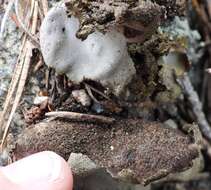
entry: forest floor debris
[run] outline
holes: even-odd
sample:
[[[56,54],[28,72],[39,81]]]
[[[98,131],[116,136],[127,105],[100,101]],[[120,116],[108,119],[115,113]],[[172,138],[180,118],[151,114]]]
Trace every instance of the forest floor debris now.
[[[124,92],[120,97],[98,81],[87,79],[77,84],[70,80],[66,76],[56,73],[54,69],[46,67],[39,51],[38,35],[41,23],[49,8],[54,2],[45,0],[39,1],[15,0],[15,11],[9,6],[13,4],[4,4],[5,16],[8,25],[2,24],[2,30],[15,40],[9,41],[5,37],[5,46],[1,47],[3,64],[0,63],[0,72],[9,69],[9,74],[5,77],[0,76],[0,94],[5,95],[5,89],[9,80],[4,79],[11,76],[11,69],[16,64],[7,97],[2,99],[4,106],[0,115],[1,119],[1,136],[2,152],[0,156],[1,163],[5,164],[37,151],[48,149],[54,150],[67,159],[72,151],[76,153],[83,153],[100,166],[105,166],[116,177],[123,180],[123,178],[145,184],[152,182],[167,175],[184,169],[193,175],[186,182],[178,178],[175,183],[169,177],[145,188],[155,190],[169,188],[174,190],[200,188],[203,184],[205,190],[210,189],[210,145],[211,141],[210,124],[210,90],[209,86],[210,76],[204,71],[210,68],[210,30],[211,6],[209,1],[201,2],[197,0],[187,1],[162,0],[140,1],[102,0],[83,1],[79,0],[66,0],[68,14],[74,14],[80,20],[80,27],[76,36],[85,39],[96,30],[104,33],[111,27],[119,30],[127,39],[128,52],[133,61],[136,73]],[[158,63],[159,58],[168,57],[173,49],[177,51],[183,49],[182,54],[189,58],[188,65],[172,64],[170,68]],[[189,125],[188,129],[194,126],[195,121],[204,135],[199,142],[195,138],[191,130],[187,130],[183,126]],[[180,30],[181,37],[172,38],[173,32]],[[19,127],[11,127],[13,117],[19,123]],[[202,159],[191,167],[197,156]],[[23,43],[17,60],[17,49]],[[108,175],[108,181],[112,181],[115,187],[116,182]],[[138,188],[127,184],[125,189]],[[198,16],[196,21],[192,21],[194,14]],[[183,72],[177,77],[177,69]],[[182,62],[176,55],[176,62]],[[12,20],[14,29],[10,30]],[[12,53],[8,53],[8,48],[12,49]],[[190,76],[184,75],[189,71]],[[173,61],[172,57],[167,62]],[[142,15],[138,14],[142,10]],[[6,46],[8,41],[10,46]]]

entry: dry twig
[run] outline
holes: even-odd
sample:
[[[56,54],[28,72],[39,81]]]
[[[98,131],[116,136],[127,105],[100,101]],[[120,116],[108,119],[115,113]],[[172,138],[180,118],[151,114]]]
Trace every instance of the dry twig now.
[[[3,113],[0,119],[0,126],[3,128],[5,120],[6,113],[9,112],[9,116],[7,121],[6,122],[3,136],[1,144],[1,150],[3,150],[3,148],[9,129],[9,127],[13,118],[15,112],[17,108],[21,98],[27,78],[30,65],[32,53],[32,51],[34,47],[28,39],[26,39],[26,33],[23,41],[22,50],[20,53],[20,58],[19,56],[20,63],[18,63],[16,67],[15,74],[13,77],[12,83],[10,85],[10,90],[12,91],[9,91],[5,102]],[[31,7],[31,13],[30,18],[32,18],[32,23],[31,30],[32,34],[35,34],[36,32],[38,16],[38,3],[37,1],[33,1],[33,3]],[[14,101],[10,113],[9,110],[11,101],[12,103],[14,93],[15,93],[16,88],[17,86],[17,91],[15,95]]]
[[[92,92],[90,87],[88,86],[90,85],[85,84],[85,87],[88,93],[88,94],[94,102],[99,103],[100,103],[94,96]]]
[[[198,15],[203,24],[208,28],[211,33],[211,25],[208,19],[204,10],[199,3],[198,0],[192,0],[192,3],[193,7]]]
[[[192,110],[196,118],[196,120],[203,135],[211,142],[211,129],[209,123],[208,123],[204,113],[203,114],[202,106],[197,93],[195,91],[187,74],[186,73],[183,77],[179,78],[177,78],[177,80],[183,90],[184,94],[185,95],[186,95],[189,102],[191,104]]]
[[[22,46],[20,52],[19,58],[18,58],[12,79],[8,90],[8,94],[7,95],[3,106],[3,110],[0,119],[0,126],[2,130],[4,125],[6,115],[9,111],[10,106],[12,102],[13,96],[15,92],[17,84],[18,84],[21,73],[23,67],[25,54],[26,50],[25,51],[26,37],[25,35],[24,38],[22,42]]]
[[[47,13],[49,8],[48,7],[48,1],[46,0],[41,0],[41,2],[44,14],[45,16]]]
[[[103,116],[95,115],[85,114],[73,112],[57,111],[59,112],[49,112],[45,114],[45,116],[50,117],[60,118],[71,119],[76,121],[85,122],[93,122],[109,124],[113,123],[116,120],[113,118]]]
[[[19,0],[16,0],[15,3],[15,10],[17,18],[18,21],[20,26],[21,26],[21,29],[27,34],[34,45],[39,49],[40,49],[39,40],[33,35],[35,34],[33,34],[27,29],[23,23],[19,14]],[[33,2],[32,6],[34,4]],[[33,13],[33,8],[32,11]]]
[[[111,100],[109,97],[102,92],[98,90],[90,85],[84,82],[84,83],[86,87],[87,89],[87,87],[97,93],[103,97],[108,100]]]

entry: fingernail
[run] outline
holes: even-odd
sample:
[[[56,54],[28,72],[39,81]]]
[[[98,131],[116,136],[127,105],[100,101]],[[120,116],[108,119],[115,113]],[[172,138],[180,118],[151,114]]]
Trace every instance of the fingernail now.
[[[62,178],[62,161],[61,157],[56,154],[56,153],[48,151],[38,153],[25,158],[3,168],[2,169],[3,174],[10,180],[15,183],[18,184],[28,183],[39,182],[49,182],[58,180]]]

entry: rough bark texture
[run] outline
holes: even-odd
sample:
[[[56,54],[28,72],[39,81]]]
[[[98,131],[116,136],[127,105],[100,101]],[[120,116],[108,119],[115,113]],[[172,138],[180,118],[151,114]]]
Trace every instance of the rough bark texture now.
[[[18,138],[15,155],[19,158],[38,151],[49,150],[55,151],[67,160],[71,152],[87,154],[86,155],[98,165],[106,168],[115,176],[126,178],[130,178],[130,181],[146,184],[154,180],[175,172],[185,169],[191,166],[192,160],[197,157],[198,153],[197,149],[192,146],[191,138],[174,129],[166,128],[159,123],[146,123],[141,120],[130,119],[117,121],[112,127],[108,125],[101,125],[70,122],[55,121],[49,122],[43,122],[25,130]]]

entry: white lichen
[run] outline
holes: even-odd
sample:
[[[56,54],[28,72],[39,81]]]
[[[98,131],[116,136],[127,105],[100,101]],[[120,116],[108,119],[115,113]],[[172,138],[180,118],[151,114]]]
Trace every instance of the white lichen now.
[[[197,76],[201,76],[200,69],[199,70],[197,66],[200,62],[200,58],[201,59],[204,53],[204,49],[200,47],[204,47],[204,42],[203,42],[199,33],[197,30],[191,29],[187,18],[186,17],[182,18],[176,16],[174,20],[159,28],[160,33],[162,33],[167,34],[170,38],[171,39],[177,41],[177,40],[181,42],[182,41],[186,47],[187,55],[190,62],[193,66],[189,72],[189,75],[191,80],[195,87],[201,85],[201,77]]]
[[[200,58],[201,58],[202,54],[202,52],[196,52],[196,51],[200,46],[204,44],[199,44],[201,37],[198,31],[196,30],[192,30],[187,19],[188,18],[181,18],[177,16],[176,16],[173,21],[172,21],[164,26],[159,28],[159,32],[162,33],[168,34],[171,40],[176,40],[181,38],[186,39],[187,43],[187,53],[189,60],[193,63],[197,63]]]
[[[40,43],[43,56],[46,63],[49,67],[53,67],[59,73],[65,73],[68,77],[68,78],[74,82],[79,83],[85,79],[89,79],[101,82],[106,87],[110,88],[115,94],[119,94],[130,81],[132,77],[135,73],[135,69],[132,61],[127,51],[126,39],[122,34],[112,29],[104,35],[103,33],[97,32],[90,34],[86,40],[82,41],[76,37],[76,33],[79,28],[79,21],[74,17],[68,18],[66,12],[64,5],[59,4],[51,9],[43,21],[40,31]]]

